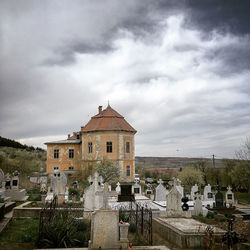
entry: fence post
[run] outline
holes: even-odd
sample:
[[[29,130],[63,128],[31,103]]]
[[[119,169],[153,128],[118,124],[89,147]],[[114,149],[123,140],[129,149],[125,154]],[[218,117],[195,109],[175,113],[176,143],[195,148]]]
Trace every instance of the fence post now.
[[[137,232],[138,222],[138,204],[136,204],[136,230]]]
[[[149,216],[150,226],[150,245],[153,245],[152,228],[152,211],[150,208],[149,212]]]
[[[144,217],[143,219],[144,212],[144,208],[142,205],[141,212],[141,233],[143,236],[143,221]]]

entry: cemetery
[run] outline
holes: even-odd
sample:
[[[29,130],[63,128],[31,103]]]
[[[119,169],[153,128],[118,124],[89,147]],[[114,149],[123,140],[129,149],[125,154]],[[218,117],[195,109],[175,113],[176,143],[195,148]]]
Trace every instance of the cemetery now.
[[[234,227],[241,236],[249,230],[248,224],[244,220],[244,212],[235,208],[236,201],[231,187],[227,187],[227,191],[224,196],[218,188],[215,193],[209,184],[204,187],[202,195],[198,184],[191,187],[188,194],[179,179],[175,178],[169,181],[167,186],[160,178],[155,185],[149,184],[143,185],[137,181],[130,183],[117,182],[114,186],[104,182],[102,177],[96,172],[88,177],[88,185],[80,192],[80,186],[77,180],[69,182],[67,175],[56,170],[50,176],[45,173],[34,173],[29,180],[38,188],[39,200],[30,192],[19,188],[19,173],[15,173],[11,176],[1,171],[1,196],[6,202],[0,206],[0,219],[12,210],[12,216],[5,226],[4,232],[9,233],[14,230],[13,225],[18,225],[19,220],[33,222],[32,227],[36,228],[36,236],[32,232],[30,237],[36,238],[34,247],[85,247],[90,249],[128,249],[131,243],[134,249],[142,247],[149,250],[151,245],[155,249],[167,249],[173,246],[182,249],[186,248],[193,249],[203,249],[210,236],[213,235],[213,244],[221,244],[222,240],[226,241],[229,220],[224,215],[235,215]],[[154,241],[157,242],[158,237],[165,246],[154,246]],[[52,227],[62,229],[53,233]],[[13,194],[7,191],[13,189],[17,193]],[[33,201],[28,198],[26,194],[31,194]],[[70,234],[61,241],[67,231]],[[66,219],[69,223],[65,224]]]

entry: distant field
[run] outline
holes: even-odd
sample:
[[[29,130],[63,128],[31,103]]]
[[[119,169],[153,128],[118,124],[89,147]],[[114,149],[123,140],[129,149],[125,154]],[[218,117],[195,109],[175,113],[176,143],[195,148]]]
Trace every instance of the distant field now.
[[[190,166],[194,163],[200,160],[204,160],[207,161],[208,166],[212,168],[213,164],[212,159],[206,158],[197,158],[177,157],[144,157],[136,156],[135,159],[135,163],[136,167],[149,168],[177,168]],[[215,167],[222,167],[222,160],[220,159],[215,159]]]

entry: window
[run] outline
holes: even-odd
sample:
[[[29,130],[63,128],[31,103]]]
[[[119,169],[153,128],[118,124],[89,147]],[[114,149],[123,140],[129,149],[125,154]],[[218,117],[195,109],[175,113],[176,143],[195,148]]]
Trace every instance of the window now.
[[[59,158],[59,149],[54,149],[54,158],[57,159]]]
[[[74,167],[73,166],[69,166],[69,170],[74,170]]]
[[[130,153],[130,142],[126,142],[126,153]]]
[[[112,142],[107,142],[106,145],[106,149],[107,153],[112,153]]]
[[[69,158],[74,158],[74,149],[69,149]]]
[[[92,148],[93,150],[92,146],[92,142],[88,142],[88,153],[91,154],[92,152]]]
[[[128,164],[126,167],[126,176],[130,176],[130,166]]]
[[[78,133],[77,135],[77,139],[80,139],[80,135]]]
[[[55,170],[59,170],[59,167],[58,166],[54,166],[53,170],[54,169]]]

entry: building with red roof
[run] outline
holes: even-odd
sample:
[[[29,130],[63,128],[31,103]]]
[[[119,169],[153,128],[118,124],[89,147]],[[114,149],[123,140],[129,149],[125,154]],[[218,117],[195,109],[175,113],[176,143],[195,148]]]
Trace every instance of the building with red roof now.
[[[58,169],[61,171],[65,171],[80,170],[83,162],[94,165],[104,159],[107,159],[113,162],[121,169],[121,178],[130,180],[134,178],[135,168],[134,145],[134,136],[136,131],[125,119],[125,118],[116,111],[109,105],[108,105],[106,109],[102,110],[102,106],[99,106],[97,114],[91,118],[89,122],[84,126],[82,126],[80,132],[74,132],[73,135],[69,135],[66,140],[45,143],[47,146],[47,172],[51,173],[54,169]]]

